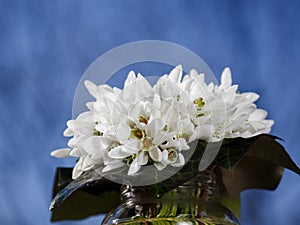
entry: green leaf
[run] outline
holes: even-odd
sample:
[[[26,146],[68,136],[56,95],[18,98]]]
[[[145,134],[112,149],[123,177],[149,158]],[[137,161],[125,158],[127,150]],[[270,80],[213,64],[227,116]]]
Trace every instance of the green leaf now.
[[[99,175],[98,171],[92,170],[88,171],[78,178],[72,181],[72,168],[57,168],[53,194],[54,197],[50,205],[50,209],[53,210],[52,214],[51,221],[84,219],[89,216],[107,212],[120,203],[120,192],[119,194],[120,185],[109,181]]]
[[[255,137],[247,139],[234,139],[225,144],[223,148],[219,153],[215,161],[219,166],[221,173],[220,178],[224,188],[223,191],[223,195],[233,199],[238,198],[241,191],[249,189],[264,189],[275,190],[281,179],[283,173],[283,169],[287,168],[300,175],[300,170],[285,150],[283,146],[276,141],[277,137],[265,134],[262,134]]]
[[[256,141],[258,137],[256,136],[254,137],[245,139],[245,138],[224,139],[222,143],[222,144],[221,148],[214,161],[218,166],[228,169],[232,169],[242,158],[244,155],[255,142]]]

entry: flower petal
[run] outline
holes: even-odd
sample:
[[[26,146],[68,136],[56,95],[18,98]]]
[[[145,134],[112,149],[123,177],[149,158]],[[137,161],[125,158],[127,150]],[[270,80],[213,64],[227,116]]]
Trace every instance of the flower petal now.
[[[166,163],[160,162],[154,162],[155,167],[160,171],[164,169],[167,165]]]
[[[125,165],[125,164],[120,161],[119,160],[116,164],[116,162],[111,164],[106,165],[102,170],[103,173],[107,172],[111,170],[119,168]]]
[[[88,80],[85,80],[84,83],[85,86],[91,95],[95,98],[99,97],[98,96],[98,89],[97,85],[92,82]]]
[[[190,148],[190,146],[189,146],[184,138],[179,138],[178,140],[178,144],[179,148],[178,149],[179,151],[184,150],[189,150]]]
[[[93,159],[98,159],[103,157],[103,155],[108,148],[112,143],[113,142],[109,139],[104,137],[98,136],[94,136],[87,138],[83,145],[84,150],[89,154],[90,154]]]
[[[136,76],[134,71],[130,71],[128,74],[128,75],[124,83],[124,88],[128,87],[128,86],[132,85],[132,83],[136,80]]]
[[[131,176],[133,175],[139,171],[141,167],[138,163],[138,162],[137,158],[133,160],[130,166],[128,171],[128,175]]]
[[[247,102],[255,102],[259,97],[260,96],[256,93],[252,92],[245,92],[241,94],[242,98],[243,96]]]
[[[126,152],[131,153],[129,154],[134,154],[138,152],[140,146],[140,142],[136,140],[132,140],[129,142],[125,145],[124,144],[124,148],[123,151]]]
[[[108,152],[108,156],[114,159],[123,159],[127,157],[132,155],[132,153],[125,151],[124,150],[125,147],[123,146],[118,146],[112,149]]]
[[[147,135],[152,136],[150,137],[155,137],[157,133],[163,129],[165,124],[164,125],[164,121],[160,118],[157,118],[153,120],[148,123],[147,126],[148,130],[146,130]]]
[[[161,145],[164,141],[166,141],[167,138],[166,133],[167,132],[157,132],[154,138],[153,139],[153,144],[157,146]]]
[[[171,165],[175,167],[180,167],[184,165],[185,164],[185,160],[183,155],[180,153],[178,153],[178,158],[176,162],[177,163],[172,163]]]
[[[250,124],[255,131],[257,131],[265,129],[266,126],[265,125],[262,121],[251,121]]]
[[[169,74],[169,78],[172,82],[177,83],[181,81],[182,75],[182,65],[179,65],[175,67]]]
[[[83,172],[82,167],[83,158],[81,156],[75,165],[72,172],[72,179],[75,179],[79,177]]]
[[[130,128],[127,124],[123,123],[122,123],[118,125],[116,129],[116,135],[119,141],[123,144],[127,143],[130,135]]]
[[[256,109],[251,115],[250,113],[249,120],[254,121],[260,121],[266,118],[267,114],[267,111],[260,109]]]
[[[210,138],[213,132],[213,127],[211,125],[203,124],[205,125],[201,125],[196,128],[197,135],[197,139],[204,140],[206,141],[207,140]]]
[[[86,157],[84,157],[83,160],[82,165],[82,169],[83,171],[87,171],[91,169],[96,165],[94,160],[93,160],[88,156]]]
[[[230,87],[232,84],[231,72],[229,67],[226,67],[223,71],[221,77],[221,82],[220,89],[224,90]]]
[[[137,82],[136,86],[137,90],[135,90],[141,92],[139,93],[140,99],[144,98],[144,97],[148,98],[147,97],[153,96],[154,92],[153,93],[153,89],[152,87],[148,81],[148,80],[139,73],[137,76]]]
[[[137,161],[138,165],[146,165],[148,162],[148,153],[144,151],[143,151],[139,153],[137,157]]]
[[[168,150],[163,150],[162,153],[162,162],[166,162],[164,163],[168,162]]]
[[[150,150],[149,151],[149,155],[154,161],[159,162],[162,160],[162,155],[161,150],[157,147],[155,147]]]
[[[50,155],[57,158],[62,158],[69,157],[70,155],[71,149],[69,148],[60,148],[62,149],[58,149],[51,152]]]
[[[70,137],[74,135],[73,131],[69,128],[66,128],[63,134],[65,137]]]
[[[82,152],[77,148],[73,148],[71,152],[70,151],[69,155],[75,157],[79,157],[83,156]]]

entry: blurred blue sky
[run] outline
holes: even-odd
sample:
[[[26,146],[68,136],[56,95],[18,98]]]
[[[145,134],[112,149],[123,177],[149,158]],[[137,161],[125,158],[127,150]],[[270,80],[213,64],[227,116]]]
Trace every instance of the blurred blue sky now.
[[[276,121],[272,134],[282,137],[285,141],[283,144],[296,162],[300,165],[300,145],[298,141],[300,132],[300,107],[299,103],[300,91],[300,1],[249,1],[227,0],[222,1],[168,0],[140,1],[136,0],[116,1],[18,0],[0,0],[0,126],[0,224],[9,225],[21,225],[50,224],[49,206],[55,169],[58,166],[73,166],[74,160],[60,160],[51,158],[49,154],[53,149],[65,146],[67,139],[62,136],[66,121],[72,116],[72,102],[76,87],[84,71],[96,58],[112,48],[124,43],[146,39],[156,39],[174,42],[190,49],[203,58],[218,77],[225,66],[231,66],[234,82],[239,84],[240,91],[257,91],[262,97],[256,104],[269,111],[269,117]],[[300,178],[287,170],[281,183],[276,191],[248,191],[242,194],[242,225],[260,224],[269,225],[285,224],[290,225],[300,224]],[[56,224],[98,224],[101,217],[97,217],[78,222],[61,222]]]

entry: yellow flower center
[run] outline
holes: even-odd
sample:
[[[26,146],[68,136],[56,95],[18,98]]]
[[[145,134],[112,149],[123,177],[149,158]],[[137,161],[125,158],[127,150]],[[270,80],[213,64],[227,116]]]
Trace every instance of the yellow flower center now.
[[[200,109],[205,105],[205,101],[204,103],[203,98],[200,97],[200,98],[194,100],[193,103],[197,105],[198,107],[198,109]]]
[[[190,136],[189,134],[185,133],[181,133],[177,135],[177,138],[182,138],[186,140],[187,142],[189,140]]]
[[[98,136],[102,136],[103,134],[103,133],[99,131],[94,129],[93,135]]]
[[[148,119],[142,116],[139,117],[139,122],[146,124],[148,123]]]
[[[142,142],[143,146],[147,148],[152,146],[152,140],[149,138],[145,138]]]
[[[135,128],[131,130],[131,136],[130,134],[131,137],[141,139],[143,137],[143,133],[140,129],[136,128]]]

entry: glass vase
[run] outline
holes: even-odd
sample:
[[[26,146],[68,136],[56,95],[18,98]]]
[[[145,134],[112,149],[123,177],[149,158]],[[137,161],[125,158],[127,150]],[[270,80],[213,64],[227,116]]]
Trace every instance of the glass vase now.
[[[195,177],[187,182],[164,195],[163,197],[159,198],[151,191],[146,187],[140,187],[122,186],[121,191],[121,199],[123,203],[109,213],[107,215],[102,222],[102,225],[118,224],[139,225],[194,225],[236,225],[240,223],[236,215],[219,202],[219,190],[214,172],[210,170],[206,170],[201,172]]]

